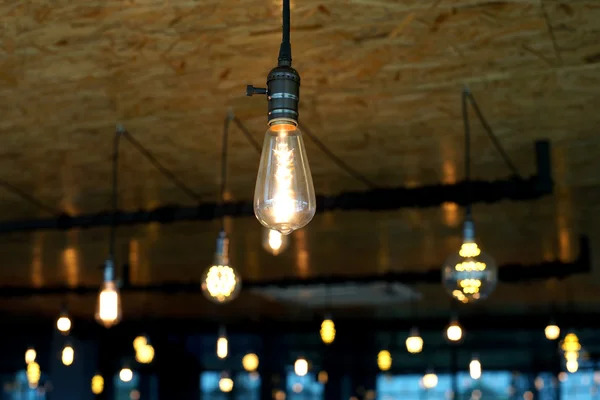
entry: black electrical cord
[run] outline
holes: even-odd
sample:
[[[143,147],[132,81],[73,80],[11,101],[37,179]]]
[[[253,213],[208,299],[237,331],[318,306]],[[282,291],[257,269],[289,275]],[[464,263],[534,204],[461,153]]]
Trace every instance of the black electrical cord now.
[[[53,215],[60,215],[61,213],[56,209],[50,206],[43,203],[31,195],[27,193],[8,182],[0,179],[0,186],[24,200],[28,202],[43,211]]]
[[[168,179],[177,186],[193,200],[198,202],[202,201],[201,196],[184,183],[171,171],[160,163],[148,149],[147,149],[139,142],[127,131],[123,131],[123,135],[145,158],[153,164],[156,169],[160,172]]]
[[[117,224],[118,200],[118,173],[119,147],[120,139],[123,135],[125,131],[122,126],[117,126],[114,138],[113,144],[112,167],[112,220],[110,225],[109,238],[109,258],[114,261]]]
[[[262,153],[262,149],[260,145],[254,138],[250,132],[248,130],[238,118],[234,116],[233,121],[236,125],[242,132],[252,147],[256,150],[259,155]]]
[[[282,42],[280,48],[278,60],[280,66],[284,65],[291,66],[292,61],[292,57],[290,37],[290,29],[291,25],[290,20],[290,0],[283,0],[282,5],[282,15],[283,19],[282,34]]]
[[[463,96],[466,94],[467,98],[472,106],[485,131],[498,151],[513,175],[513,177],[521,177],[518,170],[510,158],[494,133],[491,127],[485,118],[478,105],[474,97],[470,91],[466,90]]]
[[[472,202],[471,167],[471,142],[470,127],[468,111],[468,103],[469,91],[466,87],[462,93],[461,101],[462,109],[462,114],[464,129],[464,164],[465,174],[466,196],[466,219],[470,220],[472,217]]]
[[[313,134],[309,128],[302,124],[299,124],[300,129],[304,132],[307,137],[312,140],[315,145],[337,165],[351,176],[362,183],[367,187],[374,190],[377,186],[363,175],[351,167],[334,154],[328,147]]]

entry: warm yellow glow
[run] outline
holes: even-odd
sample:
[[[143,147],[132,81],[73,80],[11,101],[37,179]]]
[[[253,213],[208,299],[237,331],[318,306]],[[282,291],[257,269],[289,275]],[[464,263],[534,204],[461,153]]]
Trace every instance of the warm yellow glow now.
[[[459,326],[457,322],[452,322],[448,327],[446,333],[447,339],[454,342],[459,341],[462,339],[462,334],[463,336],[462,328]]]
[[[581,346],[578,338],[574,333],[570,333],[565,336],[565,338],[561,344],[561,348],[565,353],[568,352],[578,352],[581,350]]]
[[[323,343],[328,344],[332,344],[335,339],[336,332],[334,322],[330,319],[326,319],[322,322],[321,326],[320,333]]]
[[[233,388],[234,384],[233,380],[227,377],[222,377],[219,381],[219,388],[222,392],[227,393],[231,392]]]
[[[129,368],[122,368],[119,373],[119,377],[121,381],[126,382],[126,383],[131,381],[133,378],[133,371]]]
[[[544,331],[545,335],[548,340],[557,340],[560,335],[560,329],[557,325],[553,324],[551,324],[546,327]]]
[[[64,315],[59,318],[58,319],[56,324],[57,328],[60,332],[65,333],[65,334],[69,332],[72,324],[70,318]]]
[[[223,359],[227,357],[228,353],[228,341],[226,337],[222,336],[218,338],[217,343],[217,356],[221,359]]]
[[[288,129],[286,129],[287,125],[274,125],[280,129],[277,137],[276,146],[274,150],[275,160],[275,186],[272,201],[272,212],[274,217],[275,223],[282,227],[281,233],[288,234],[292,231],[288,224],[294,219],[295,208],[295,194],[292,186],[294,162],[293,157],[293,152],[288,146],[286,138]]]
[[[461,247],[459,251],[459,255],[464,258],[471,258],[479,256],[481,253],[481,251],[478,246],[475,242],[464,242]]]
[[[485,271],[487,266],[486,265],[486,264],[482,262],[469,260],[470,261],[464,261],[459,263],[455,265],[455,270],[459,272],[478,272]]]
[[[568,372],[573,373],[577,372],[578,370],[578,361],[574,360],[570,360],[566,362],[566,368]]]
[[[432,389],[436,387],[438,383],[438,378],[436,374],[432,373],[428,373],[423,376],[422,380],[422,384],[423,388],[428,389]]]
[[[114,281],[108,281],[103,284],[103,287],[99,295],[97,307],[97,320],[107,328],[116,325],[120,320],[120,295]]]
[[[268,240],[269,246],[274,252],[278,252],[281,247],[283,243],[283,235],[279,232],[275,230],[269,230],[268,236]]]
[[[35,361],[31,361],[33,362],[28,363],[26,371],[27,380],[30,387],[31,388],[36,388],[38,385],[39,381],[41,377],[41,372],[40,367]]]
[[[470,362],[469,367],[469,369],[470,375],[472,379],[476,380],[480,378],[482,374],[482,369],[480,361],[476,359],[474,359]]]
[[[133,342],[133,347],[136,351],[140,348],[147,345],[148,344],[147,339],[145,336],[139,336],[135,338]]]
[[[236,287],[239,283],[238,278],[233,268],[227,265],[213,265],[207,273],[203,287],[210,296],[220,302],[224,302],[228,300],[236,290]]]
[[[564,356],[567,361],[577,361],[579,357],[579,353],[574,351],[568,351],[564,353]]]
[[[296,375],[302,377],[306,375],[308,371],[308,363],[306,359],[302,358],[298,358],[295,363],[294,366],[294,370]]]
[[[328,373],[325,371],[320,371],[317,377],[318,382],[322,384],[327,384],[328,380]]]
[[[378,353],[377,360],[377,364],[380,370],[383,371],[389,371],[392,365],[392,358],[390,352],[386,350],[382,350]]]
[[[274,392],[273,390],[273,398],[276,400],[284,400],[286,399],[286,395],[284,391],[279,390],[275,390]]]
[[[465,294],[474,294],[479,293],[480,288],[482,284],[481,280],[477,279],[463,279],[458,282],[460,287],[462,288],[462,292]]]
[[[91,389],[93,394],[98,395],[102,393],[104,389],[104,380],[102,376],[100,375],[96,375],[92,378],[91,383]]]
[[[68,345],[63,348],[61,356],[61,360],[62,362],[65,366],[69,366],[73,363],[74,359],[74,350],[72,346]]]
[[[242,360],[242,364],[245,370],[249,372],[251,372],[256,371],[259,365],[259,359],[257,355],[253,353],[249,353],[244,356]]]
[[[422,351],[424,342],[423,341],[423,340],[419,335],[415,333],[416,334],[411,334],[406,340],[406,347],[408,352],[414,354],[420,353]]]
[[[146,345],[141,346],[136,349],[135,357],[136,361],[142,364],[150,364],[153,360],[155,355],[155,351],[153,346],[148,344],[144,344]]]
[[[30,348],[26,351],[25,356],[25,360],[26,364],[29,364],[35,362],[37,355],[36,351],[32,348]]]

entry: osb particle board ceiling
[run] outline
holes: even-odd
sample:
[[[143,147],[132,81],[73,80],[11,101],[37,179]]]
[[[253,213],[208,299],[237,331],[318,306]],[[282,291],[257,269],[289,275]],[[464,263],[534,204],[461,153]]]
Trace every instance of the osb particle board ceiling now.
[[[531,203],[505,203],[475,206],[479,237],[499,262],[534,263],[553,258],[572,259],[577,255],[577,235],[589,233],[595,251],[600,194],[600,112],[600,3],[596,1],[326,0],[292,1],[292,42],[294,65],[302,75],[300,119],[341,158],[380,186],[413,186],[440,182],[451,183],[462,178],[462,124],[460,116],[460,90],[467,84],[522,175],[534,172],[533,141],[546,138],[552,141],[555,195]],[[71,214],[106,210],[110,196],[110,158],[114,126],[119,122],[183,180],[209,201],[215,199],[218,185],[220,141],[223,120],[229,106],[260,142],[266,128],[266,100],[244,97],[245,84],[264,85],[267,72],[275,65],[280,41],[281,2],[276,0],[178,1],[6,1],[1,4],[0,67],[0,136],[0,178]],[[295,235],[292,250],[275,259],[258,248],[259,225],[254,219],[233,220],[234,259],[245,277],[256,279],[336,273],[368,273],[437,266],[459,242],[460,211],[450,204],[439,209],[398,211],[389,213],[340,213],[318,216],[307,229]],[[0,243],[4,261],[16,267],[0,271],[3,284],[44,285],[72,280],[74,285],[99,283],[98,266],[105,256],[105,229],[88,231],[7,236]],[[131,258],[136,245],[140,255],[138,282],[200,278],[200,271],[211,259],[216,224],[187,223],[170,226],[126,228],[119,235],[123,257]],[[194,204],[129,145],[123,142],[120,199],[125,210],[173,203]],[[259,156],[234,127],[230,145],[230,197],[247,200],[252,197]],[[318,194],[364,189],[307,140],[308,153]],[[473,126],[474,176],[491,180],[507,176],[508,171],[476,120]],[[8,192],[0,197],[0,218],[5,220],[45,215]],[[79,252],[77,268],[61,255],[66,246]],[[519,291],[506,289],[503,300],[514,300]]]

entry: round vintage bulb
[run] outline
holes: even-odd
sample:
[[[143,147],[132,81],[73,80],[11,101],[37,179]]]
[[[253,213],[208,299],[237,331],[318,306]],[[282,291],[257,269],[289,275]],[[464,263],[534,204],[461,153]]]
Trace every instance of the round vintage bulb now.
[[[578,371],[578,366],[579,368],[578,361],[576,360],[570,360],[566,362],[566,368],[569,373],[574,373]]]
[[[421,382],[424,389],[432,389],[436,387],[438,383],[438,377],[435,373],[431,372],[424,375]]]
[[[323,343],[327,344],[331,344],[335,340],[336,332],[335,325],[330,317],[326,317],[323,321],[321,325],[320,334]]]
[[[248,372],[252,372],[256,371],[259,365],[259,359],[257,355],[253,353],[249,353],[244,356],[242,360],[242,364],[244,369]]]
[[[555,324],[549,324],[545,329],[544,331],[545,335],[548,340],[556,340],[559,338],[560,334],[560,328]]]
[[[276,119],[271,121],[265,137],[257,178],[254,197],[254,207],[255,215],[261,224],[267,228],[276,230],[285,235],[305,226],[312,220],[316,211],[316,198],[309,165],[302,136],[295,121],[284,119]]]
[[[104,380],[102,376],[97,374],[92,378],[91,383],[91,389],[93,394],[98,395],[102,393],[104,389]]]
[[[133,378],[133,372],[130,368],[124,367],[126,368],[122,368],[119,373],[119,377],[121,381],[126,383],[131,381]]]
[[[60,332],[64,334],[68,334],[71,329],[72,324],[70,319],[66,313],[63,313],[57,320],[56,324],[57,328]]]
[[[219,388],[221,392],[228,393],[232,391],[234,384],[233,380],[231,378],[227,377],[221,377],[219,381]]]
[[[447,328],[446,332],[446,336],[449,341],[453,342],[457,342],[461,340],[463,336],[463,331],[461,327],[458,323],[457,321],[453,320]]]
[[[35,350],[36,349],[30,348],[26,351],[25,356],[25,360],[26,364],[29,364],[35,362],[37,355],[37,354]]]
[[[138,336],[134,339],[133,343],[133,347],[136,351],[140,348],[147,345],[148,343],[146,336]]]
[[[472,220],[468,219],[464,224],[464,238],[463,243],[458,252],[448,257],[443,266],[443,284],[449,294],[462,303],[470,303],[487,298],[495,289],[497,282],[497,264],[495,260],[480,249],[474,238],[474,225]]]
[[[409,336],[406,340],[406,347],[408,352],[414,354],[420,353],[422,351],[424,342],[422,338],[420,337],[419,332],[417,328],[412,328],[410,332]]]
[[[482,369],[480,361],[476,358],[473,358],[469,365],[469,369],[470,375],[472,379],[477,380],[481,377],[482,373]]]
[[[229,240],[225,232],[221,232],[218,237],[215,255],[213,264],[204,272],[202,280],[202,292],[206,298],[216,303],[220,304],[229,302],[237,298],[241,289],[241,279],[236,270],[229,265]]]

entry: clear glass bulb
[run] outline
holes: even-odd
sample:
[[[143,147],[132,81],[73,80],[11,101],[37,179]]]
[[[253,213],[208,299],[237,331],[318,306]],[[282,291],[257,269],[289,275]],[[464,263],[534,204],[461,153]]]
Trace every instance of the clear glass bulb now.
[[[257,219],[267,228],[276,230],[285,235],[305,226],[311,221],[315,214],[316,208],[316,198],[309,165],[302,136],[295,123],[289,120],[280,119],[272,121],[266,133],[256,183],[254,199],[254,209]]]
[[[555,340],[559,338],[560,334],[560,327],[553,323],[550,323],[545,329],[544,331],[545,335],[548,340]]]
[[[241,279],[236,270],[229,265],[229,258],[228,254],[229,240],[225,232],[221,232],[217,240],[217,247],[213,264],[204,272],[201,285],[203,294],[207,299],[220,304],[229,302],[233,300],[238,296],[241,289]]]
[[[457,300],[463,303],[470,303],[487,298],[492,293],[496,286],[497,280],[497,265],[495,260],[490,256],[483,252],[475,241],[474,236],[474,226],[472,220],[466,220],[464,227],[464,238],[463,243],[459,251],[447,258],[443,266],[443,284],[447,291]]]
[[[289,244],[289,235],[284,235],[278,231],[266,228],[263,228],[263,248],[268,252],[276,256],[282,253],[288,248]]]

